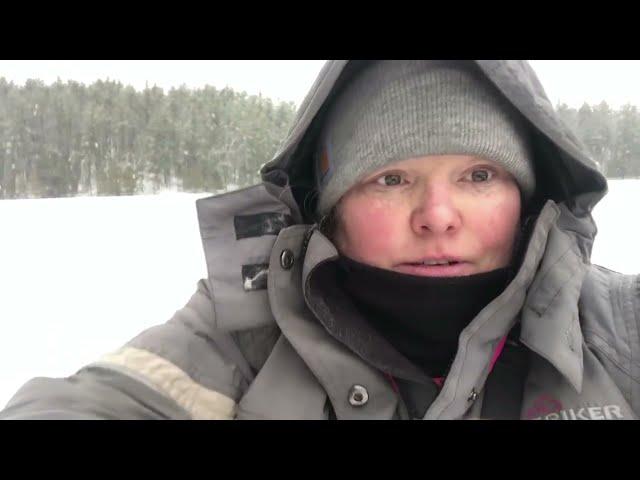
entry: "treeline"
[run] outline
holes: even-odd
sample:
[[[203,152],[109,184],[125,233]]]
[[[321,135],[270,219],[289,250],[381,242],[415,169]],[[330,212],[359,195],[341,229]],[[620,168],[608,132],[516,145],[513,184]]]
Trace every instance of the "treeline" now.
[[[184,87],[166,92],[156,87],[139,91],[115,81],[98,81],[88,86],[75,82],[57,82],[47,87],[41,81],[29,80],[21,87],[0,78],[0,198],[28,198],[85,195],[119,195],[154,192],[166,188],[188,191],[215,191],[231,185],[242,187],[258,182],[260,165],[271,159],[293,120],[296,106],[292,103],[274,103],[268,98],[209,87],[193,90]]]
[[[569,124],[591,152],[593,157],[598,163],[603,174],[610,178],[619,178],[640,177],[640,115],[637,107],[629,104],[623,106],[617,110],[612,110],[605,101],[594,107],[586,103],[579,109],[570,108],[565,104],[558,105],[556,109],[565,122]]]
[[[242,187],[258,182],[260,165],[271,159],[290,127],[295,111],[294,103],[274,103],[268,98],[209,87],[194,90],[183,87],[165,92],[157,86],[140,91],[115,81],[98,81],[88,86],[72,81],[64,83],[60,81],[48,86],[37,80],[29,80],[21,87],[0,78],[0,199],[86,195],[118,195],[154,192],[165,188],[196,192],[221,190],[229,186]],[[614,111],[604,102],[596,106],[585,104],[578,110],[561,103],[556,107],[560,115],[573,129],[590,150],[605,175],[611,178],[640,177],[640,116],[636,106],[628,105]]]

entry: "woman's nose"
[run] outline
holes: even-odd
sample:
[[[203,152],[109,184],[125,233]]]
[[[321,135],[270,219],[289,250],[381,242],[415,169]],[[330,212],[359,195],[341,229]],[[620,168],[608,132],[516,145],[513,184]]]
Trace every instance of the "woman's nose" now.
[[[419,234],[423,234],[427,232],[434,234],[442,234],[455,232],[459,229],[462,221],[459,209],[456,205],[451,191],[447,188],[443,186],[431,186],[423,191],[417,199],[412,214],[412,226],[415,232]]]

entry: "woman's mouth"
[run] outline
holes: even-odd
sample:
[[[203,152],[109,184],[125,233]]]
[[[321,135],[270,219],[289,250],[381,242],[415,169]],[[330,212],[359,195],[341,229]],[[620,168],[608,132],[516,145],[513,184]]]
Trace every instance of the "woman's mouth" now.
[[[403,263],[396,266],[395,270],[406,274],[422,276],[444,277],[463,276],[473,274],[472,263],[455,259],[428,259],[421,262],[415,262]]]

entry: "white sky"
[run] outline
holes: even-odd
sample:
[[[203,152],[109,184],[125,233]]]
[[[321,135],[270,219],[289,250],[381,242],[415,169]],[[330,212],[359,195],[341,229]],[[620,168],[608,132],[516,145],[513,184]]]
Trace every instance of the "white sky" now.
[[[195,88],[209,84],[221,89],[228,85],[236,90],[254,94],[259,92],[275,100],[292,101],[297,104],[301,102],[323,64],[325,60],[123,60],[0,60],[0,75],[17,84],[23,84],[27,78],[39,78],[49,85],[59,77],[62,81],[73,80],[88,84],[98,79],[110,78],[132,86],[137,89],[143,89],[146,82],[168,89],[183,84]],[[640,61],[600,60],[532,60],[531,64],[537,72],[553,104],[560,100],[577,108],[585,101],[593,105],[605,99],[614,109],[627,102],[640,106]]]

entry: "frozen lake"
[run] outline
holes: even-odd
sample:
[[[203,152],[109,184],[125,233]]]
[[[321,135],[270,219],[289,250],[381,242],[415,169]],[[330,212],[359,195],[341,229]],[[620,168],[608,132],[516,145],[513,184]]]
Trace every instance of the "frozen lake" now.
[[[0,316],[2,327],[0,339],[0,410],[23,383],[35,376],[57,377],[71,375],[82,366],[117,348],[144,329],[167,320],[186,303],[196,288],[197,281],[207,275],[196,217],[195,200],[210,194],[167,193],[154,196],[100,197],[0,201],[0,223],[2,230],[0,245]],[[635,211],[640,204],[640,180],[611,180],[609,193],[594,211],[599,230],[592,256],[593,262],[624,273],[640,273],[640,253],[637,248],[640,230]]]

